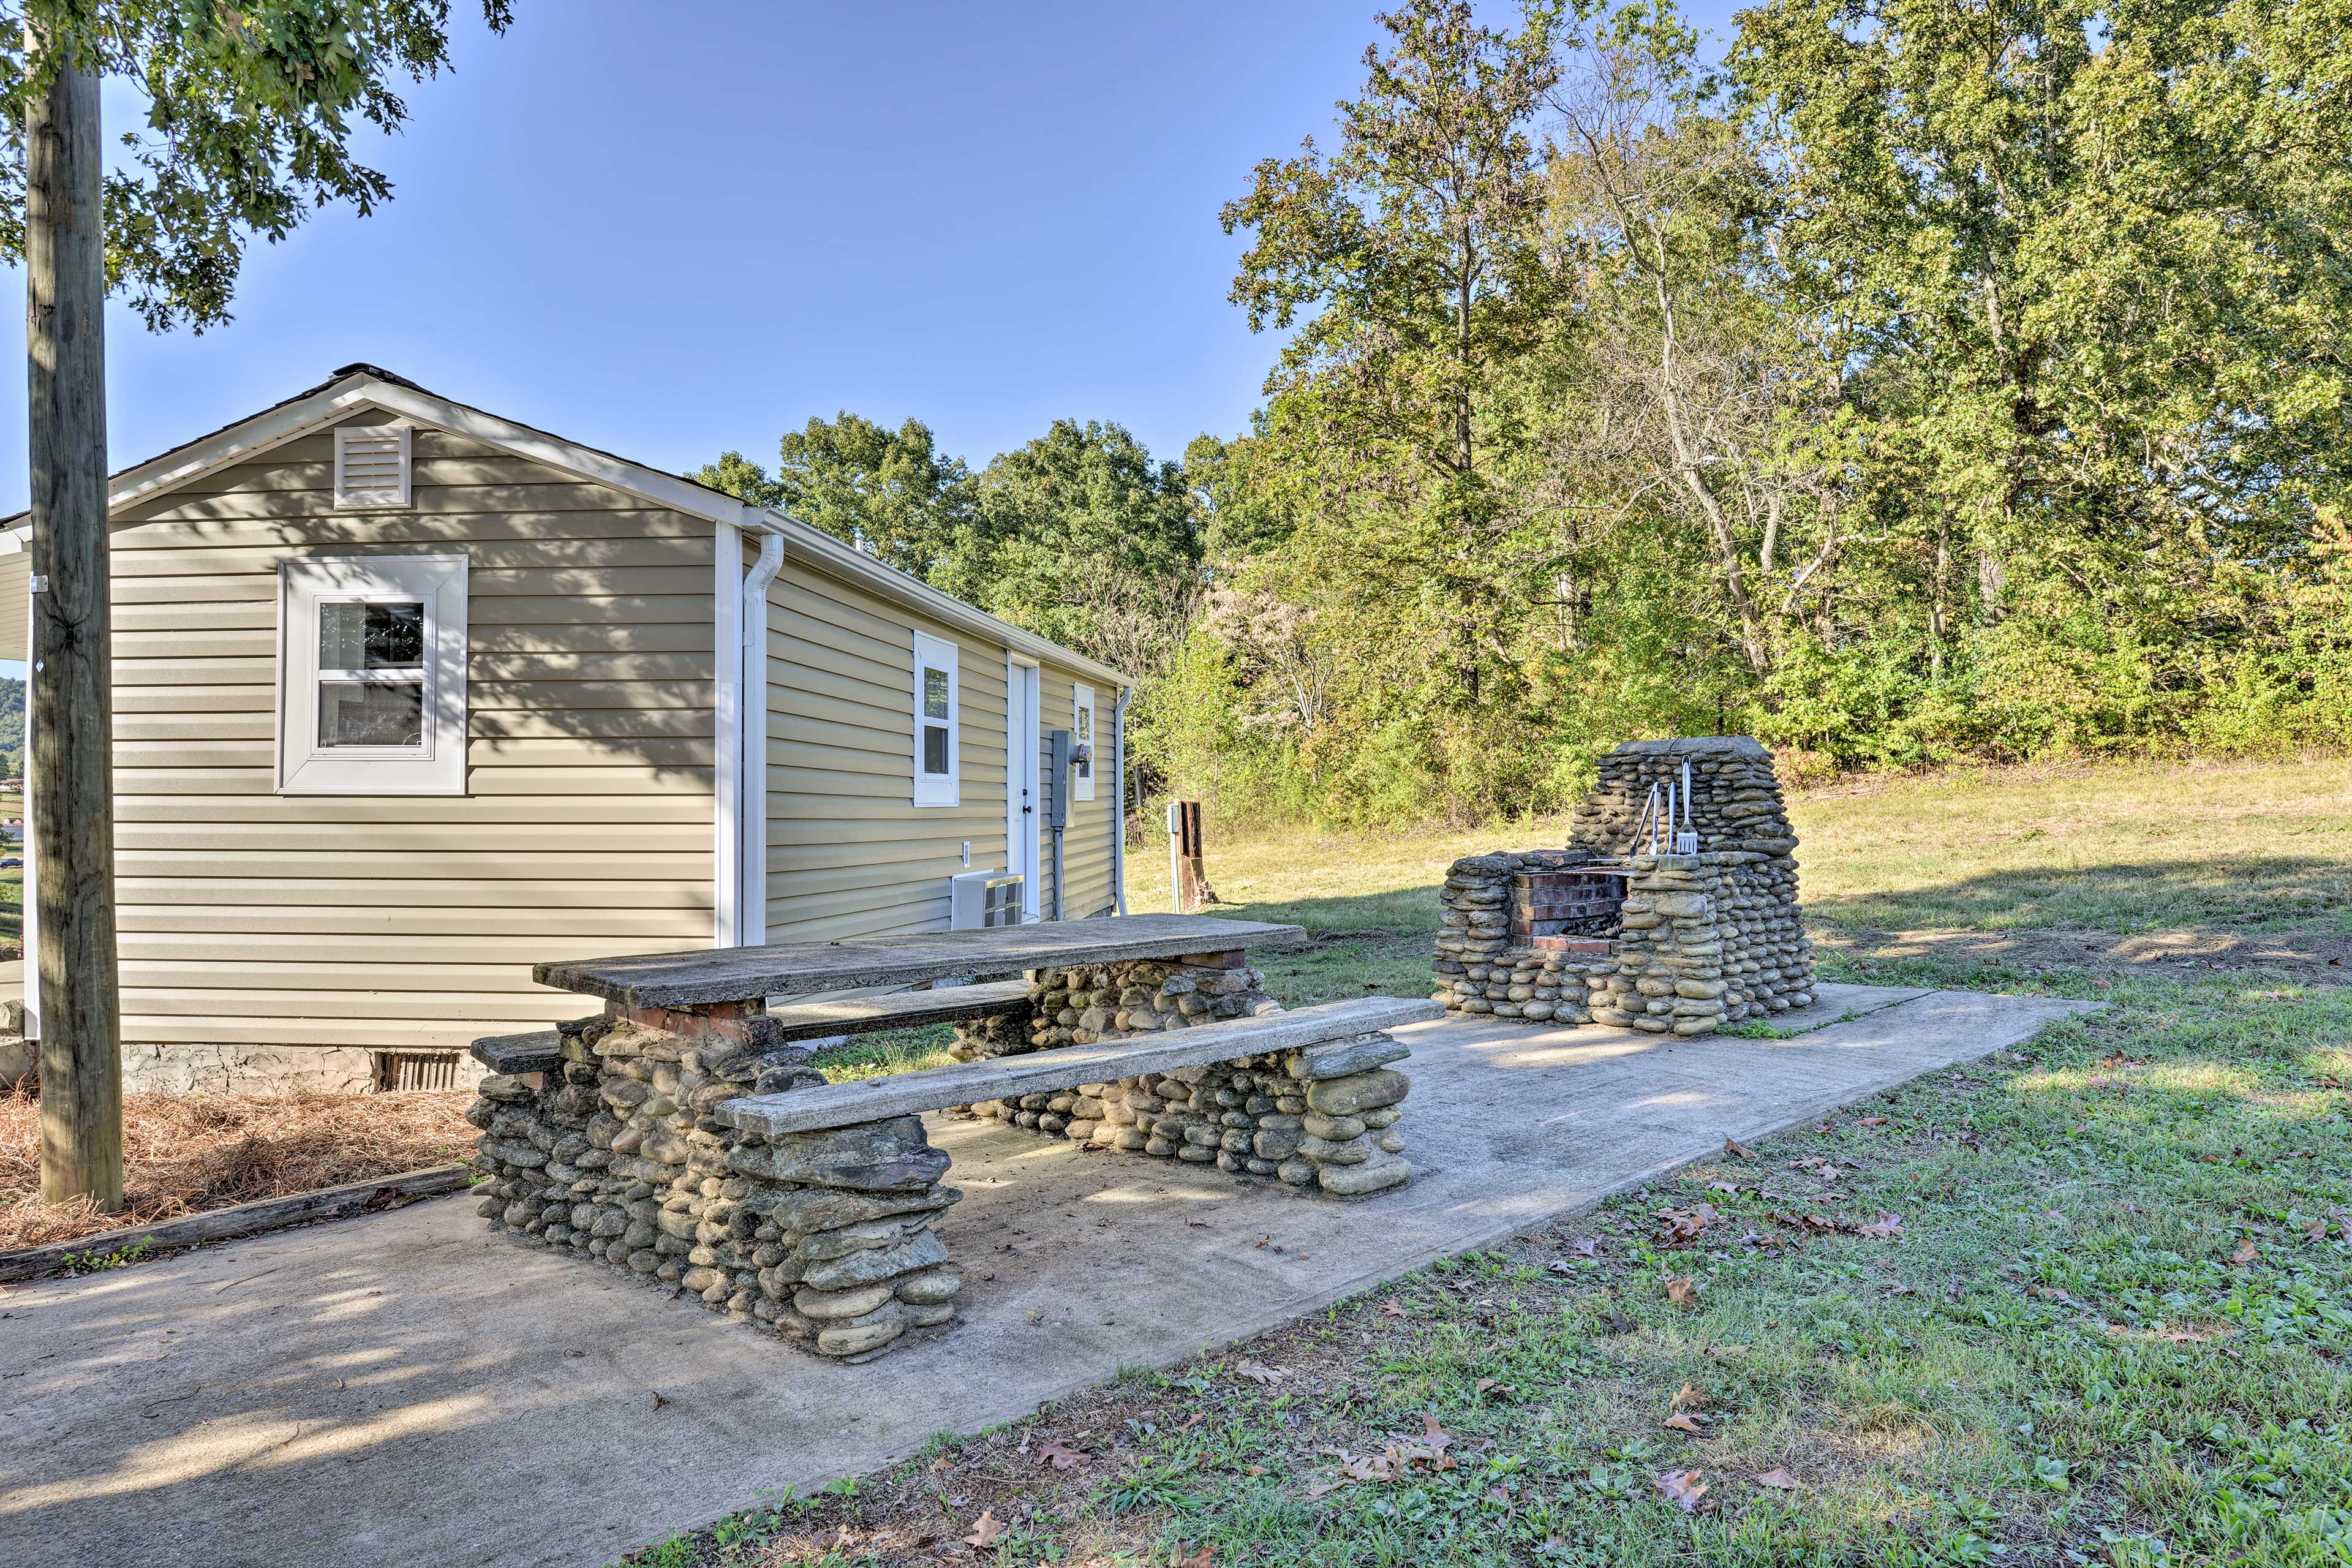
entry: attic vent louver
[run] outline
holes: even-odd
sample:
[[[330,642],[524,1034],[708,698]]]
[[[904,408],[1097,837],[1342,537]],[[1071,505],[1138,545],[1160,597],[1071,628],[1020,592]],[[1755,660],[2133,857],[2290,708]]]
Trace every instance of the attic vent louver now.
[[[335,430],[334,505],[340,509],[404,508],[410,504],[411,479],[411,430],[405,426],[345,426]]]

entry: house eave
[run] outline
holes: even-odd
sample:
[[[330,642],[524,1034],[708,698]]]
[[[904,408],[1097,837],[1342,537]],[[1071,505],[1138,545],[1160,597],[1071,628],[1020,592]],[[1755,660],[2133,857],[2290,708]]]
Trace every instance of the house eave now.
[[[675,511],[710,522],[777,534],[791,559],[1003,648],[1026,654],[1123,689],[1134,684],[1127,675],[962,602],[785,513],[747,503],[716,489],[456,402],[373,367],[352,367],[320,386],[113,476],[110,510],[122,509],[342,421],[363,409],[378,408],[541,462]],[[23,546],[30,522],[22,512],[0,527],[0,552]]]

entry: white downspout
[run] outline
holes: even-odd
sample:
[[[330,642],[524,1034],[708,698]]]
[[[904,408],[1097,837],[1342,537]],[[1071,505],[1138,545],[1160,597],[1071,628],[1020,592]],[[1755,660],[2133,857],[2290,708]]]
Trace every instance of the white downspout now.
[[[1125,764],[1125,727],[1124,717],[1134,692],[1133,686],[1123,687],[1114,710],[1113,727],[1115,795],[1111,822],[1112,842],[1111,848],[1113,886],[1116,913],[1124,917],[1128,912],[1124,879],[1124,809],[1126,802],[1127,778]]]
[[[744,889],[742,884],[742,722],[744,711],[740,625],[743,573],[741,531],[736,525],[721,522],[715,527],[713,597],[714,756],[713,879],[714,910],[713,944],[722,949],[740,945]]]
[[[738,679],[740,697],[740,826],[737,945],[762,945],[765,941],[767,817],[768,795],[766,779],[768,715],[767,663],[769,591],[784,561],[782,531],[755,516],[748,519],[761,533],[759,554],[741,584]]]

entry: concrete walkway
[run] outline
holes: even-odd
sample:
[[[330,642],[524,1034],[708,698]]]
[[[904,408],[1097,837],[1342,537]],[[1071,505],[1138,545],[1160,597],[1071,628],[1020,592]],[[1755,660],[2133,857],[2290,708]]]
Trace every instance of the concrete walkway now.
[[[1412,1046],[1409,1188],[1340,1205],[1171,1163],[1088,1153],[993,1123],[935,1122],[966,1198],[940,1227],[968,1277],[955,1327],[863,1366],[830,1365],[583,1260],[491,1238],[460,1197],[0,1294],[0,1562],[113,1568],[194,1563],[283,1568],[594,1564],[752,1501],[759,1488],[814,1485],[907,1456],[938,1430],[982,1427],[1137,1363],[1161,1364],[1275,1325],[1426,1263],[1583,1206],[1682,1164],[1932,1069],[2011,1046],[2084,1003],[1826,985],[1814,1016],[1862,1016],[1781,1042],[1449,1020],[1399,1031]]]

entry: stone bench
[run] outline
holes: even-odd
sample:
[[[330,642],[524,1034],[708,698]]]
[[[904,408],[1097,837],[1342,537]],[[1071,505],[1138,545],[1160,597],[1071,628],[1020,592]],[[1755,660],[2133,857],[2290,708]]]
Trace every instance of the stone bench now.
[[[1102,1149],[1183,1160],[1342,1198],[1387,1190],[1411,1176],[1398,1126],[1410,1081],[1391,1066],[1408,1053],[1385,1029],[1442,1014],[1431,1001],[1376,997],[1145,1032],[842,1084],[824,1084],[802,1047],[762,1039],[685,1038],[609,1016],[561,1026],[557,1071],[488,1079],[470,1117],[484,1130],[479,1163],[492,1177],[479,1213],[521,1237],[582,1251],[695,1293],[736,1319],[765,1324],[835,1358],[866,1357],[918,1328],[948,1322],[961,1281],[932,1225],[961,1194],[943,1185],[950,1156],[930,1144],[920,1112],[950,1108],[1011,1115],[1017,1124]]]
[[[1026,1007],[1031,987],[1027,979],[1012,980],[817,1002],[773,1005],[759,1016],[772,1039],[780,1043],[992,1017]]]
[[[561,1068],[562,1035],[558,1029],[539,1031],[479,1038],[473,1042],[469,1053],[494,1073],[513,1076],[544,1074]]]

